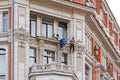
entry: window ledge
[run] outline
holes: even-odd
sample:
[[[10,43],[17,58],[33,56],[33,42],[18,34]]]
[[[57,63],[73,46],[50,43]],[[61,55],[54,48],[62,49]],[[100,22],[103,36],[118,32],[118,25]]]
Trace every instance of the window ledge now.
[[[8,32],[4,32],[0,33],[0,38],[3,37],[8,37],[9,33],[8,35]]]
[[[37,36],[36,39],[36,40],[40,41],[38,40],[43,40],[48,42],[57,43],[58,45],[59,42],[60,41],[55,38],[49,38],[41,36]]]

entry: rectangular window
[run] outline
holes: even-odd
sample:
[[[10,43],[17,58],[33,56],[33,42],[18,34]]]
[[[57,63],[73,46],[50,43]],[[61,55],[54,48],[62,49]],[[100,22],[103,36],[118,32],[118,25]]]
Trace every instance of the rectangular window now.
[[[32,37],[36,37],[36,33],[37,25],[37,16],[32,14],[30,14],[30,34]]]
[[[86,33],[85,38],[86,50],[89,52],[91,52],[91,39]]]
[[[6,75],[6,53],[5,49],[0,49],[0,77],[2,75]]]
[[[43,58],[44,64],[51,64],[55,63],[55,52],[53,51],[45,50],[43,56],[45,57]]]
[[[30,50],[29,54],[30,52],[29,57],[29,63],[31,67],[35,62],[36,64],[36,48],[30,48]]]
[[[64,38],[67,39],[67,23],[63,22],[59,22],[58,32],[59,36],[59,40],[60,39]]]
[[[3,32],[8,32],[8,12],[3,12]]]
[[[43,16],[42,21],[42,36],[45,37],[52,38],[53,36],[53,20],[48,18],[44,18]]]
[[[85,67],[85,80],[90,80],[90,69],[86,64]]]
[[[62,63],[63,65],[67,65],[67,54],[63,53],[62,56]]]
[[[106,56],[105,58],[104,54],[102,54],[102,64],[106,70]]]

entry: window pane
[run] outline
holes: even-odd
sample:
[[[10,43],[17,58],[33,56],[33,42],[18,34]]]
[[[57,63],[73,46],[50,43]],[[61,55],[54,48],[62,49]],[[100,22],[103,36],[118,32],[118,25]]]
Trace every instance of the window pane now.
[[[59,40],[63,38],[63,36],[62,33],[63,35],[62,27],[58,27],[58,28]]]
[[[44,64],[48,64],[47,61],[47,57],[44,57],[43,62]]]
[[[35,57],[36,50],[34,48],[30,48],[30,56]]]
[[[90,74],[89,76],[90,70],[90,69],[86,64],[85,67],[85,80],[89,80],[90,78]]]
[[[66,40],[67,38],[67,29],[65,28],[63,28],[63,36]]]
[[[42,35],[43,37],[47,37],[46,33],[47,34],[46,28],[46,24],[42,24]]]
[[[55,63],[55,52],[51,51],[49,51],[45,50],[44,53],[44,59],[43,57],[44,64],[50,64]]]
[[[6,54],[5,50],[0,50],[0,75],[5,75],[6,73],[6,59],[5,52]]]
[[[3,31],[6,32],[8,31],[8,12],[4,12],[3,15]]]
[[[34,48],[30,48],[29,57],[29,63],[31,67],[35,62],[36,64],[36,49]]]
[[[36,37],[36,22],[35,21],[31,21],[31,35],[32,37]]]
[[[67,39],[67,23],[61,22],[59,22],[58,32],[59,36],[59,39],[63,38]]]
[[[36,37],[36,27],[37,19],[36,15],[31,14],[30,17],[30,34],[32,37]]]
[[[67,65],[67,54],[63,53],[62,56],[62,64]]]
[[[53,34],[53,29],[52,25],[48,25],[48,37],[51,38],[52,38]]]
[[[5,55],[0,55],[0,75],[5,75],[6,73],[6,60]]]

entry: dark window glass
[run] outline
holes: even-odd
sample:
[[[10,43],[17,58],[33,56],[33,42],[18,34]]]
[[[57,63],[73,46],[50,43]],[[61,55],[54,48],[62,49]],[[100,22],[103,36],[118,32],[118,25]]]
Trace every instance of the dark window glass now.
[[[0,75],[6,75],[6,50],[4,49],[0,49]]]
[[[37,16],[32,14],[30,16],[30,34],[32,37],[36,37],[36,34],[37,30],[36,32],[37,26],[36,27],[37,23]]]
[[[8,12],[3,12],[3,32],[8,32]]]

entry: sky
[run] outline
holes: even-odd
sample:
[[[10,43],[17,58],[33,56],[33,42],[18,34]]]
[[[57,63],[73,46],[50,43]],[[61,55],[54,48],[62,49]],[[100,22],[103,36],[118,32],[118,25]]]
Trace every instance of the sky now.
[[[112,12],[113,12],[114,17],[116,18],[117,22],[119,25],[120,28],[120,0],[107,0],[108,3]]]

